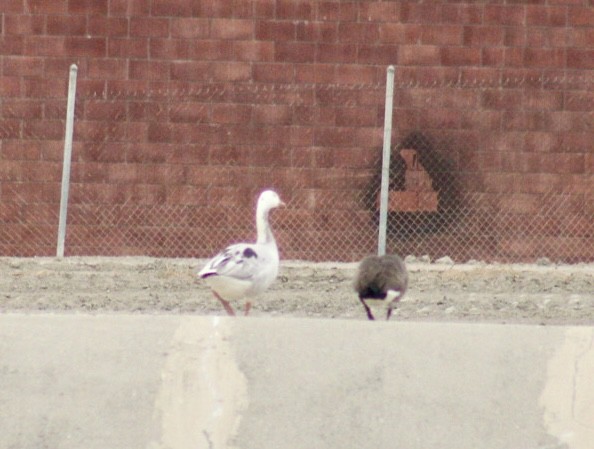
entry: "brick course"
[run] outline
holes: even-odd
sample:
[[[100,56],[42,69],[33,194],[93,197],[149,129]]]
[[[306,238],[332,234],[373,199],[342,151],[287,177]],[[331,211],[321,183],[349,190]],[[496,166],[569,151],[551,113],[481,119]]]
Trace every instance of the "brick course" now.
[[[394,143],[400,143],[410,132],[421,132],[436,144],[436,152],[454,169],[461,189],[482,198],[502,198],[490,204],[516,216],[538,212],[540,194],[569,191],[577,197],[572,213],[583,232],[576,238],[591,239],[589,221],[593,221],[594,154],[594,16],[590,0],[489,2],[411,2],[308,0],[224,0],[155,2],[148,0],[4,0],[0,9],[0,200],[10,200],[13,187],[21,190],[21,199],[54,204],[58,196],[68,70],[73,62],[79,66],[73,173],[72,202],[123,203],[133,201],[198,208],[214,215],[218,202],[251,216],[254,192],[274,184],[295,206],[280,223],[284,257],[353,259],[373,249],[373,242],[362,242],[360,248],[347,247],[334,236],[338,225],[345,237],[365,232],[373,236],[373,222],[364,198],[377,176],[379,150],[382,144],[385,71],[388,64],[396,64]],[[510,235],[496,245],[503,253],[528,258],[539,249]],[[104,250],[93,230],[78,222],[76,232],[90,240],[78,253]],[[207,256],[223,232],[213,232],[195,256]],[[571,258],[577,242],[568,239],[567,251],[551,242],[560,257]],[[144,248],[122,241],[121,252],[143,253]],[[579,258],[594,260],[594,254],[580,248]],[[436,235],[433,243],[447,248],[448,241]],[[200,222],[197,232],[206,233],[207,222]],[[241,231],[250,233],[249,222]]]

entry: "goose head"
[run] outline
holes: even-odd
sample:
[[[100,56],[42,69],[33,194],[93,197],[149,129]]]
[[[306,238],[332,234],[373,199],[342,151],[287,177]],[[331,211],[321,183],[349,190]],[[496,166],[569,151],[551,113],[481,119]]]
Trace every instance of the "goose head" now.
[[[271,190],[264,190],[260,195],[258,201],[257,209],[259,210],[268,211],[274,208],[286,206],[284,202],[280,198],[280,197],[275,191]]]

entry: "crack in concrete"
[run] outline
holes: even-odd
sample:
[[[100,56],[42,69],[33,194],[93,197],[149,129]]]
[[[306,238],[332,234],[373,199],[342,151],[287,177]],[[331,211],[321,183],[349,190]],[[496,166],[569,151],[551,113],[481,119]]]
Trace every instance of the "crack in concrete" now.
[[[566,330],[563,341],[549,360],[548,364],[546,382],[540,400],[544,413],[544,423],[548,433],[558,439],[560,446],[572,449],[592,449],[592,441],[594,441],[594,392],[591,387],[591,380],[594,376],[594,328],[584,327],[573,327]]]
[[[211,439],[210,436],[209,432],[205,429],[204,428],[203,433],[207,441],[208,447],[208,449],[214,449],[214,447]]]
[[[590,343],[579,353],[576,356],[574,367],[572,399],[572,418],[578,423],[588,428],[594,428],[594,423],[590,422],[586,423],[581,421],[579,411],[576,411],[578,400],[579,381],[582,377],[580,376],[583,366],[583,361],[594,349],[594,332],[590,334]]]
[[[162,446],[172,449],[208,449],[221,448],[232,449],[231,441],[237,431],[242,412],[247,403],[247,387],[244,375],[237,367],[229,340],[231,333],[231,322],[215,317],[210,320],[210,326],[204,326],[200,319],[183,319],[174,336],[172,348],[163,368],[163,379],[160,392],[155,406],[161,417],[162,434],[161,439]]]

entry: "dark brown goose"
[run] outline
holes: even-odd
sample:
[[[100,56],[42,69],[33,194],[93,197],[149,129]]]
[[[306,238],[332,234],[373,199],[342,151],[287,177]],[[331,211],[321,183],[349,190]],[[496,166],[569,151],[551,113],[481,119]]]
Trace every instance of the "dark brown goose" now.
[[[408,283],[408,275],[405,264],[401,258],[396,255],[386,255],[382,256],[369,256],[363,259],[359,265],[354,284],[354,289],[358,293],[359,299],[363,305],[370,320],[375,320],[370,307],[369,302],[382,302],[386,309],[386,319],[389,320],[393,309],[398,301],[402,298],[407,289]]]

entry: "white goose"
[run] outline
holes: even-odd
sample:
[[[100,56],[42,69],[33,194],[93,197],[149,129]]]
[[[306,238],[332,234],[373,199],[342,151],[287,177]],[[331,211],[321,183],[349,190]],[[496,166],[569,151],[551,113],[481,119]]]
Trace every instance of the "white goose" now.
[[[386,307],[386,319],[389,320],[393,309],[398,301],[402,298],[406,291],[408,286],[408,275],[406,267],[402,259],[396,255],[384,255],[382,256],[369,256],[363,259],[359,265],[354,283],[354,289],[358,294],[359,298],[365,309],[368,317],[371,321],[375,319],[372,313],[369,302],[377,304],[377,300]]]
[[[268,216],[271,209],[281,206],[285,206],[277,193],[271,190],[266,190],[260,194],[257,204],[256,219],[257,238],[256,243],[240,243],[229,246],[209,261],[198,274],[211,288],[216,298],[220,301],[228,315],[236,315],[229,301],[252,297],[261,293],[267,289],[277,277],[279,266],[279,255],[277,246],[269,224]],[[246,299],[244,314],[248,315],[252,303]]]

